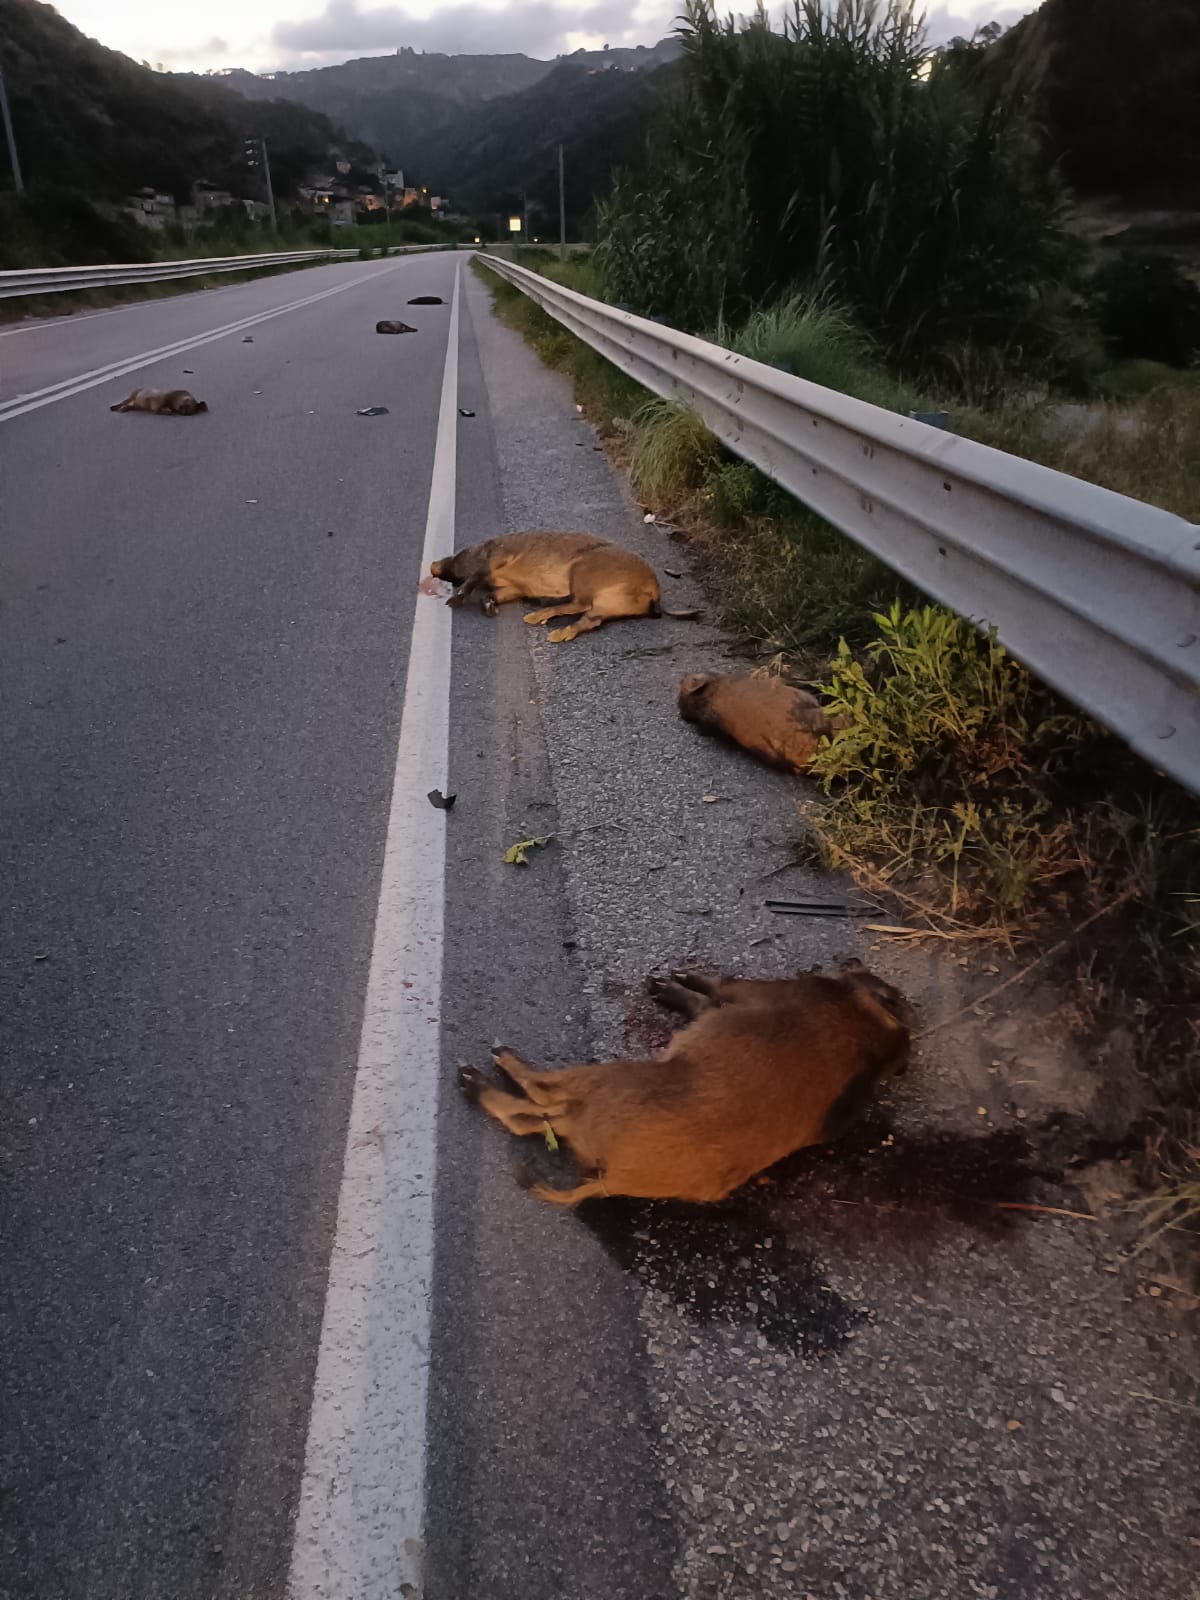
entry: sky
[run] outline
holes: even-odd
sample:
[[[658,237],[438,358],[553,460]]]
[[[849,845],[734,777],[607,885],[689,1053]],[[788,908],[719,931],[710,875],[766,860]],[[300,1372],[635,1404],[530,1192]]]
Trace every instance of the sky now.
[[[544,59],[582,47],[652,44],[670,32],[679,7],[674,0],[584,0],[568,7],[546,0],[409,0],[402,4],[357,0],[204,0],[203,5],[164,4],[162,0],[53,0],[58,11],[88,35],[141,61],[180,71],[203,71],[237,66],[260,72],[322,66],[365,55],[390,53],[400,46],[454,53],[520,52]],[[1034,6],[1034,0],[938,0],[927,7],[930,36],[937,43],[994,19],[1009,24]]]

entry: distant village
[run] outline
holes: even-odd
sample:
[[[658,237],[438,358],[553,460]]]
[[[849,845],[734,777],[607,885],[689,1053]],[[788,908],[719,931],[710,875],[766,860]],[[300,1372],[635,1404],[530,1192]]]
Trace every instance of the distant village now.
[[[351,163],[338,157],[329,172],[315,172],[291,195],[279,197],[334,226],[349,226],[418,209],[438,220],[454,220],[448,198],[405,184],[403,171],[380,172],[375,183],[350,185]],[[199,179],[192,186],[188,203],[179,204],[174,195],[146,188],[128,197],[124,209],[143,227],[160,231],[173,224],[192,229],[218,225],[237,207],[253,222],[267,221],[271,209],[265,200],[246,198]]]

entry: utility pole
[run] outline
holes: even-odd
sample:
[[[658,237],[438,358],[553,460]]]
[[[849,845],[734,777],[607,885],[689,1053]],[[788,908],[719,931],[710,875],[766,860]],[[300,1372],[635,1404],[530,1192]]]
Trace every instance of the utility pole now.
[[[259,136],[255,138],[246,138],[244,142],[244,151],[247,164],[251,169],[262,163],[264,173],[265,191],[270,215],[272,231],[277,231],[277,218],[266,142],[265,137]]]
[[[529,242],[529,209],[527,192],[523,192],[523,205],[522,209],[523,229],[523,240],[527,246]]]
[[[2,70],[0,70],[0,116],[2,116],[7,143],[15,191],[19,195],[24,192],[24,183],[17,150],[5,84]]]
[[[278,232],[276,210],[269,162],[269,158],[266,140],[263,136],[260,141],[264,171],[267,201],[269,208],[272,232]]]
[[[560,224],[560,260],[566,261],[566,224],[565,201],[564,168],[564,151],[562,141],[558,145],[559,218]]]

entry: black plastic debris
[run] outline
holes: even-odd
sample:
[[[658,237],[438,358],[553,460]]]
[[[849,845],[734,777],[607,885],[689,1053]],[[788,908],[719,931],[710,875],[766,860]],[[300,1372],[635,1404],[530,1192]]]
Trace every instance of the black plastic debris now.
[[[419,295],[408,300],[406,304],[413,305],[441,305],[445,303],[441,297],[434,295]]]
[[[363,417],[371,417],[389,414],[387,407],[381,406],[373,406],[357,410],[356,415]]]
[[[254,342],[253,337],[248,335],[243,337],[241,342],[246,343],[250,343]]]
[[[476,414],[474,410],[463,408],[459,408],[458,414],[462,417],[467,418],[474,418]]]
[[[456,794],[444,795],[438,788],[428,792],[427,798],[435,808],[447,811],[452,809],[456,800]]]
[[[875,914],[878,908],[839,902],[768,900],[764,902],[766,910],[775,914],[808,917],[850,917]]]
[[[414,333],[418,330],[402,321],[396,320],[381,320],[375,324],[375,330],[377,334],[401,334]]]

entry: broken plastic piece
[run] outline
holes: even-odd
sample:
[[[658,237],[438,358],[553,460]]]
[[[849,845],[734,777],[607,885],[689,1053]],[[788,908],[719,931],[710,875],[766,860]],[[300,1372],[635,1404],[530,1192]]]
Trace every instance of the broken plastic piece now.
[[[765,901],[765,908],[773,914],[810,917],[848,917],[871,914],[873,908],[851,905],[844,902],[770,900]]]
[[[363,417],[371,417],[388,414],[388,408],[383,406],[372,406],[355,411],[357,415]]]

